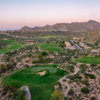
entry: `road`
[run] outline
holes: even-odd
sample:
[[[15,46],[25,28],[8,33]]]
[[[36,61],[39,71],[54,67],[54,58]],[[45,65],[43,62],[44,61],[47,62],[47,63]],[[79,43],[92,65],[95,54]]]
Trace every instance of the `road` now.
[[[26,91],[27,95],[27,100],[31,100],[31,94],[29,90],[28,86],[23,86],[19,89]]]
[[[80,70],[78,67],[74,66],[74,70],[75,70],[73,73],[66,75],[62,78],[59,80],[60,84],[64,87],[62,87],[64,94],[64,96],[67,96],[69,91],[71,88],[68,82],[69,79],[66,78],[69,77],[69,76],[77,74]],[[67,81],[62,81],[65,80]],[[67,86],[67,90],[66,88]]]
[[[82,50],[82,48],[80,47],[72,41],[71,42],[74,46],[76,48],[80,50]]]

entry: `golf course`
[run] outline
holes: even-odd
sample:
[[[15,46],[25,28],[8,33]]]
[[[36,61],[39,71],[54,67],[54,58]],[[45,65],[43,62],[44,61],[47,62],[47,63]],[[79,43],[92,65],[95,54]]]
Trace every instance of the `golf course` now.
[[[22,46],[18,43],[12,40],[1,40],[4,42],[8,44],[5,48],[1,49],[0,50],[0,54],[3,54],[8,52],[11,51],[21,48]]]
[[[58,81],[62,76],[63,78],[63,76],[68,74],[69,73],[65,71],[57,68],[57,65],[35,65],[34,67],[21,69],[10,75],[8,75],[4,77],[2,83],[4,83],[2,84],[6,86],[7,85],[13,86],[19,88],[22,86],[28,86],[30,90],[32,96],[32,100],[50,100],[51,96],[51,94],[52,94],[54,90],[54,86]],[[43,73],[44,70],[45,72],[44,74],[38,74],[42,72]]]
[[[87,57],[85,56],[81,58],[74,60],[77,62],[89,64],[100,64],[100,57]]]

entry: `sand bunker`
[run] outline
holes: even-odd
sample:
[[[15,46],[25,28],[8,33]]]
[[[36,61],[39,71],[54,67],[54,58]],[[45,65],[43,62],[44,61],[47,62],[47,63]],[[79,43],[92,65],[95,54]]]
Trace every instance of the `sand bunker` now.
[[[41,71],[43,72],[39,72],[37,73],[41,76],[44,76],[46,72],[47,71]]]

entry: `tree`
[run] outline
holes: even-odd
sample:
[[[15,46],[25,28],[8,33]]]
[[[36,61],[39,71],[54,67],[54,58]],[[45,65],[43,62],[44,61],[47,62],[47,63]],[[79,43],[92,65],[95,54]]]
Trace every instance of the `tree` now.
[[[96,97],[92,96],[91,99],[92,100],[96,100]]]
[[[40,55],[45,56],[49,54],[45,51],[44,51],[40,53],[42,54]]]
[[[87,79],[83,79],[85,80],[82,80],[82,83],[86,85],[90,85],[89,84]]]
[[[63,48],[67,45],[65,45],[65,41],[61,41],[59,45],[59,46]]]
[[[85,72],[85,76],[86,76],[92,79],[96,79],[96,76],[92,74],[86,73]]]
[[[71,98],[67,97],[65,97],[64,100],[73,100]]]
[[[83,87],[82,89],[81,87],[81,92],[85,94],[88,94],[89,93],[89,89],[87,87]]]
[[[63,93],[58,91],[54,91],[51,96],[51,100],[62,100],[64,98],[64,94]]]
[[[15,93],[15,95],[14,100],[25,100],[26,92],[22,90],[17,90]]]
[[[74,94],[74,90],[72,89],[70,89],[68,93],[68,95],[73,95]]]

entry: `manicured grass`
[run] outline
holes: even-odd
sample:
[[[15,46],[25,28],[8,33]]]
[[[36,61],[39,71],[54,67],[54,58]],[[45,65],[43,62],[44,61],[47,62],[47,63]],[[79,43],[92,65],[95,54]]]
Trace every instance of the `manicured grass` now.
[[[57,69],[56,67],[50,67],[52,66],[49,67],[45,66],[47,67],[43,66],[45,67],[36,67],[32,68],[33,73],[34,72],[37,72],[43,70],[49,70],[50,73],[54,73],[58,70]]]
[[[84,63],[89,64],[100,64],[100,57],[83,57],[79,59],[76,59],[76,62]]]
[[[38,65],[30,68],[24,69],[22,69],[20,70],[11,75],[7,76],[4,77],[2,82],[3,82],[4,85],[12,85],[12,86],[20,88],[20,87],[24,85],[29,86],[31,92],[32,98],[32,100],[50,100],[51,96],[51,94],[52,94],[54,90],[54,86],[57,81],[62,77],[67,74],[69,73],[63,70],[58,69],[57,66],[58,65]],[[42,76],[38,75],[37,72],[42,71],[44,70],[47,70],[46,75]],[[53,70],[54,68],[54,72]]]
[[[0,49],[0,54],[6,53],[10,51],[15,50],[21,48],[21,45],[20,44],[15,42],[12,40],[3,40],[4,42],[8,44],[8,46],[2,49]]]
[[[40,45],[41,49],[46,50],[50,52],[61,52],[60,48],[58,47],[54,44],[42,44]]]
[[[55,35],[57,36],[53,35],[45,35],[47,36],[36,37],[39,38],[47,39],[50,38],[55,38],[60,36]]]

